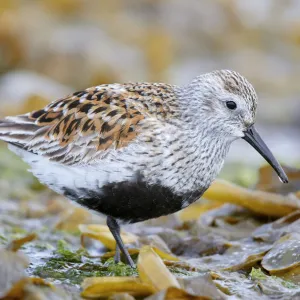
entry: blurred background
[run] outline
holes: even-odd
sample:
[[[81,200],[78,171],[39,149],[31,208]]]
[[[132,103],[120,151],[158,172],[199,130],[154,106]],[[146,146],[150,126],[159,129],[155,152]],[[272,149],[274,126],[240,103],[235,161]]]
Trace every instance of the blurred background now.
[[[12,0],[0,2],[0,117],[10,114],[22,113],[41,107],[50,101],[72,92],[103,83],[142,81],[165,82],[184,85],[197,75],[217,69],[232,69],[241,73],[253,83],[259,96],[258,126],[262,135],[281,162],[294,165],[300,162],[300,141],[299,137],[300,115],[300,2],[296,0],[279,1],[265,0],[246,1],[242,0],[188,0],[109,0],[95,1],[73,0]],[[247,165],[259,166],[264,160],[249,146],[242,141],[236,143],[230,152],[229,164]]]

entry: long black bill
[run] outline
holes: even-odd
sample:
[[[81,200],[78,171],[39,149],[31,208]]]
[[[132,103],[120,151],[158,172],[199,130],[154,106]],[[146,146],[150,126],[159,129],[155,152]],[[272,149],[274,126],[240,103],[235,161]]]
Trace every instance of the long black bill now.
[[[245,140],[259,152],[273,168],[275,170],[282,182],[287,183],[288,183],[288,178],[284,171],[277,160],[276,159],[271,152],[258,133],[255,129],[253,125],[252,124],[245,132],[244,131],[245,135],[243,138]]]

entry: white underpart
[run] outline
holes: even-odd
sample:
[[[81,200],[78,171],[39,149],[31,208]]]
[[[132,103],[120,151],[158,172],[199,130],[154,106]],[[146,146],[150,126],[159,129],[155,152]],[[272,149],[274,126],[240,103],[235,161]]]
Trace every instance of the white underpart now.
[[[27,163],[31,166],[31,172],[38,178],[40,182],[48,186],[59,194],[63,194],[65,188],[71,189],[80,196],[84,197],[84,194],[80,195],[80,190],[97,191],[101,191],[102,186],[108,183],[114,182],[129,181],[133,180],[133,173],[126,170],[125,165],[124,168],[120,162],[116,163],[103,161],[101,164],[80,166],[68,166],[48,160],[50,159],[29,152],[12,145],[9,145],[9,149],[21,157]]]

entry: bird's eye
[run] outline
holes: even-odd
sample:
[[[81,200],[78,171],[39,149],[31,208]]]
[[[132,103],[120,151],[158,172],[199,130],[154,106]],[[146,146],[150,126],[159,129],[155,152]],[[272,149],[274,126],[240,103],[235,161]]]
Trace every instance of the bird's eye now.
[[[237,107],[236,102],[232,101],[226,101],[226,105],[228,109],[229,108],[231,110],[235,110]]]

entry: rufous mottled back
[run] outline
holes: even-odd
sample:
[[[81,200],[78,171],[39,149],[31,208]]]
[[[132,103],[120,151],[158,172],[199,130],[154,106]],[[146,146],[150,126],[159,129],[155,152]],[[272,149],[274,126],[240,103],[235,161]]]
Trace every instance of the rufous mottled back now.
[[[227,70],[221,70],[198,76],[190,84],[181,87],[162,83],[133,83],[100,85],[75,93],[51,103],[43,109],[20,116],[8,117],[0,122],[0,139],[9,143],[9,148],[24,159],[31,167],[33,174],[42,182],[55,191],[88,208],[107,216],[107,223],[117,243],[116,261],[119,260],[119,248],[123,253],[128,263],[133,266],[133,262],[120,237],[119,221],[133,223],[173,213],[191,204],[200,197],[219,173],[231,143],[238,138],[243,138],[262,154],[273,167],[283,181],[287,183],[287,178],[281,167],[254,128],[255,117],[257,105],[257,96],[253,87],[246,79],[236,72]]]

